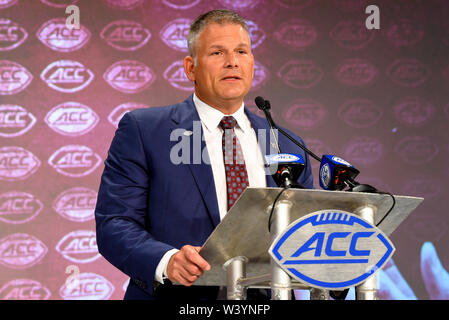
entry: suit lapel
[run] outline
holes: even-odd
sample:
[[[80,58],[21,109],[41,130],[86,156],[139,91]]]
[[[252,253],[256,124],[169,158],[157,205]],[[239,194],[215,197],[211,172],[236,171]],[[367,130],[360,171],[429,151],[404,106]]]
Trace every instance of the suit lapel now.
[[[278,153],[275,146],[272,141],[271,137],[270,128],[267,120],[257,116],[251,112],[245,107],[245,112],[249,119],[256,134],[260,148],[262,152],[264,159],[267,154],[271,154]],[[266,181],[267,187],[278,187],[273,178],[270,174],[266,174]]]
[[[220,222],[219,212],[216,192],[211,165],[202,158],[203,154],[208,156],[206,144],[203,138],[203,131],[199,117],[193,102],[193,94],[176,109],[172,118],[172,129],[185,129],[187,137],[190,141],[189,146],[190,150],[190,160],[188,164],[186,164],[191,172],[208,212],[214,227]]]

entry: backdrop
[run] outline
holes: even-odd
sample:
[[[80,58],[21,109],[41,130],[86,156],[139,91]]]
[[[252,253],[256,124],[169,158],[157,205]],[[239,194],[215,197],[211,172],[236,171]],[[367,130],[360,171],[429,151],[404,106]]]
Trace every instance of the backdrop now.
[[[244,104],[255,110],[254,98],[259,95],[270,100],[275,121],[303,137],[316,154],[331,153],[339,155],[354,164],[361,172],[358,180],[399,195],[423,196],[425,200],[390,237],[397,248],[394,258],[398,273],[383,274],[383,282],[391,287],[410,288],[390,298],[448,299],[449,276],[446,271],[449,266],[448,199],[447,189],[449,144],[447,124],[449,117],[449,2],[442,0],[404,0],[367,2],[363,0],[210,0],[0,0],[0,299],[122,299],[128,278],[98,254],[95,238],[94,208],[104,161],[119,119],[131,109],[172,104],[183,100],[192,93],[192,85],[184,75],[182,60],[187,52],[185,39],[190,22],[201,13],[216,8],[230,8],[240,13],[249,24],[256,63],[253,87]],[[375,3],[380,9],[380,30],[367,30],[365,7]],[[79,29],[67,29],[65,8],[71,3],[79,7],[81,25]],[[421,269],[421,265],[434,268],[440,275],[439,285]],[[317,188],[318,164],[313,166]]]

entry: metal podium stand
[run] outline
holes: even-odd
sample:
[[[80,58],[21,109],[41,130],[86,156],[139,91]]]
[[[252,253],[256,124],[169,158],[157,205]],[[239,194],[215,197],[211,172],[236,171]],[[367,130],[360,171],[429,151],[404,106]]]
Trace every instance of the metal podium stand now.
[[[282,188],[253,188],[249,187],[243,193],[204,244],[199,254],[211,264],[211,269],[203,274],[193,285],[227,286],[227,300],[241,300],[246,299],[246,288],[271,288],[272,300],[291,300],[291,289],[306,289],[311,291],[311,299],[329,299],[329,291],[315,288],[292,278],[273,261],[268,251],[273,240],[292,222],[310,213],[327,209],[343,210],[357,215],[373,225],[384,219],[378,227],[388,237],[424,199],[422,198],[403,196],[395,196],[396,203],[392,211],[384,218],[393,201],[390,195],[352,192],[293,189],[288,189],[284,191],[277,201],[271,220],[271,232],[268,231],[268,222],[272,205]],[[372,300],[377,298],[376,276],[372,276],[356,287],[356,298],[360,300]]]

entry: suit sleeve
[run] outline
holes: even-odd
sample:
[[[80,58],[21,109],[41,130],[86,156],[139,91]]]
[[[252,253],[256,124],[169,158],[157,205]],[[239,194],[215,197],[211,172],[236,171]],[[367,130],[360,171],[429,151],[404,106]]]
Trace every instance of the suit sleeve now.
[[[97,241],[99,252],[113,265],[132,278],[144,283],[147,291],[152,294],[154,275],[158,264],[164,254],[174,247],[156,240],[148,231],[149,224],[147,211],[152,209],[147,207],[150,182],[149,164],[151,159],[148,159],[144,149],[138,123],[132,113],[126,113],[120,122],[110,147],[101,180],[95,212]]]

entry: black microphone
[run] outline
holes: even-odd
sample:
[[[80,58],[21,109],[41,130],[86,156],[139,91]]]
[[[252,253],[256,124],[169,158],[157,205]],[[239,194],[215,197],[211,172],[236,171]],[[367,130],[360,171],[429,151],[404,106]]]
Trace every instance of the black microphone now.
[[[267,155],[266,158],[267,165],[271,170],[273,179],[279,187],[292,188],[299,188],[303,189],[304,187],[296,181],[306,166],[303,158],[300,154],[282,153],[277,138],[275,130],[277,127],[273,120],[269,111],[271,107],[268,101],[257,95],[255,102],[258,108],[263,111],[270,127],[270,131],[274,139],[278,154],[274,155]]]
[[[258,96],[255,100],[256,105],[259,109],[263,111],[270,125],[271,129],[275,128],[285,136],[291,141],[303,150],[308,154],[315,159],[320,162],[321,158],[316,155],[311,151],[297,141],[281,128],[278,127],[274,122],[271,116],[270,110],[271,106],[268,100],[264,100],[262,97]]]
[[[270,112],[271,106],[269,101],[259,96],[255,98],[255,102],[258,108],[264,112],[272,132],[276,129],[280,132],[314,159],[320,162],[320,186],[325,190],[342,190],[348,187],[348,191],[363,192],[377,192],[377,189],[367,184],[361,184],[354,180],[359,173],[359,170],[343,159],[334,155],[323,155],[323,157],[319,157],[300,143],[281,128],[276,125],[273,120]]]

